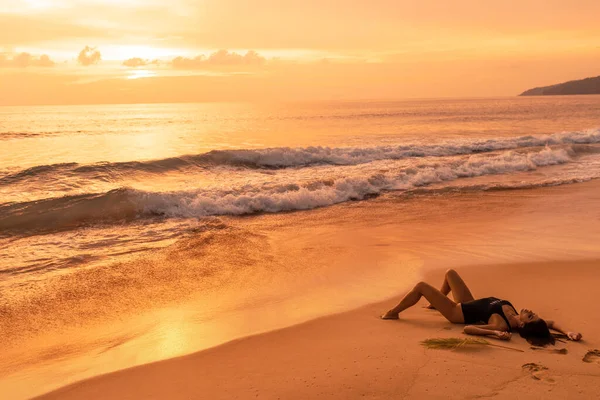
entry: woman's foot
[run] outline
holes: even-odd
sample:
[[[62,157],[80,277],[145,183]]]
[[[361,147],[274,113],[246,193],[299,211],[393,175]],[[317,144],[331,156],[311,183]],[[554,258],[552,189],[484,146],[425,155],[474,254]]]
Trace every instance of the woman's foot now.
[[[398,313],[393,311],[392,309],[381,316],[381,319],[387,320],[388,319],[399,319],[399,317]]]

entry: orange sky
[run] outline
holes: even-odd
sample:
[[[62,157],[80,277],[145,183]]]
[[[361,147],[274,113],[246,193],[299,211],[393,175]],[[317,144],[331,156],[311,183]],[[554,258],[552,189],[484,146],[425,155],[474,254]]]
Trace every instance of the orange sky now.
[[[385,99],[419,97],[499,96],[516,94],[528,88],[600,74],[600,2],[596,0],[530,0],[493,2],[481,0],[358,0],[354,1],[314,0],[293,1],[275,0],[0,0],[0,105],[203,101],[272,100]]]

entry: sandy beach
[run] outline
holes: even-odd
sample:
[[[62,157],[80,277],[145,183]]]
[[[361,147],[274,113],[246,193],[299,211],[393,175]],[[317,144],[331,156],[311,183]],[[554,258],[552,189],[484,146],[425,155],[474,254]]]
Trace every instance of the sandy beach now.
[[[262,398],[266,399],[347,398],[453,398],[547,398],[552,399],[595,398],[600,390],[600,360],[587,364],[581,360],[589,349],[600,347],[600,317],[596,311],[599,260],[576,262],[551,262],[471,267],[460,271],[476,296],[494,295],[510,299],[517,308],[524,306],[537,310],[542,317],[555,319],[571,329],[580,331],[585,338],[580,342],[557,343],[556,349],[567,348],[568,354],[553,353],[543,350],[532,350],[525,340],[515,335],[510,342],[490,341],[524,350],[520,352],[495,348],[477,348],[458,351],[426,350],[419,344],[422,339],[437,337],[463,337],[462,326],[449,324],[436,311],[424,309],[425,301],[405,312],[399,321],[380,321],[377,316],[395,304],[396,298],[348,312],[322,318],[288,328],[235,341],[191,355],[121,371],[80,382],[40,397],[44,399],[137,399],[141,398],[202,399]],[[440,282],[444,271],[436,269],[425,276],[429,282]],[[535,373],[523,367],[528,362],[547,368]]]
[[[581,361],[588,350],[599,348],[600,320],[596,312],[599,250],[596,241],[599,231],[597,204],[600,183],[596,181],[545,188],[403,197],[386,197],[299,213],[288,213],[222,220],[229,228],[194,236],[150,257],[100,269],[83,270],[52,281],[52,292],[41,292],[38,300],[13,311],[2,360],[0,390],[14,398],[133,398],[266,398],[465,398],[481,396],[511,397],[592,398],[599,388],[600,364]],[[584,341],[557,345],[569,354],[557,354],[533,349],[516,334],[508,344],[525,352],[491,348],[458,351],[426,350],[419,344],[424,338],[463,337],[462,326],[449,324],[435,311],[424,309],[425,301],[406,311],[399,321],[381,321],[379,316],[393,306],[408,289],[422,279],[438,287],[447,268],[457,268],[476,297],[494,296],[510,300],[517,309],[528,308],[584,335]],[[170,296],[195,288],[198,296],[184,301]],[[92,313],[87,325],[77,326],[82,310]],[[540,371],[532,372],[522,368],[527,363],[539,364]],[[36,320],[49,334],[33,334]],[[198,285],[222,280],[223,286]],[[123,308],[124,300],[135,308]]]

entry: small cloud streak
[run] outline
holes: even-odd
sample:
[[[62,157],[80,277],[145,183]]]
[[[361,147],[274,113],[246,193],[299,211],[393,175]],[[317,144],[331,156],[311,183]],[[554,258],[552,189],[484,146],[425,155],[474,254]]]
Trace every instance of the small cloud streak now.
[[[172,67],[179,69],[197,69],[214,66],[254,66],[266,64],[266,58],[262,56],[255,51],[251,50],[244,55],[226,50],[220,50],[211,54],[207,57],[203,55],[200,55],[194,58],[178,57],[172,60]]]
[[[134,57],[124,61],[122,65],[132,68],[143,67],[143,66],[154,65],[158,66],[160,62],[156,59],[151,61],[143,59],[138,57]]]
[[[29,53],[24,52],[16,55],[10,58],[5,54],[0,54],[0,68],[16,68],[39,67],[54,67],[55,65],[54,61],[51,60],[49,56],[44,54],[38,57],[33,56]]]
[[[84,66],[88,66],[92,65],[97,64],[101,61],[101,53],[94,47],[86,46],[79,54],[77,59],[80,64]]]

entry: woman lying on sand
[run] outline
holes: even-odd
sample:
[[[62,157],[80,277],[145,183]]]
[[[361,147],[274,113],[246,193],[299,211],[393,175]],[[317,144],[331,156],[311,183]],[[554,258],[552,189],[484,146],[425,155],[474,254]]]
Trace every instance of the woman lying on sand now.
[[[380,317],[386,319],[399,319],[399,313],[410,307],[414,306],[423,295],[430,303],[430,307],[437,309],[449,322],[459,324],[468,324],[464,329],[465,333],[473,335],[493,336],[500,339],[509,340],[513,329],[518,330],[521,336],[525,338],[534,345],[554,344],[555,340],[549,330],[551,329],[567,335],[570,340],[579,341],[582,337],[581,333],[570,332],[560,327],[553,321],[545,321],[531,310],[523,309],[519,314],[510,302],[493,297],[482,298],[475,300],[468,287],[455,270],[449,269],[446,274],[441,291],[424,282],[419,282],[401,301],[398,305]],[[451,291],[455,301],[450,300],[446,295]],[[470,325],[483,321],[487,325]]]

